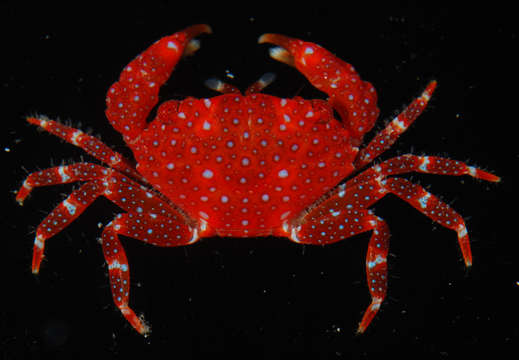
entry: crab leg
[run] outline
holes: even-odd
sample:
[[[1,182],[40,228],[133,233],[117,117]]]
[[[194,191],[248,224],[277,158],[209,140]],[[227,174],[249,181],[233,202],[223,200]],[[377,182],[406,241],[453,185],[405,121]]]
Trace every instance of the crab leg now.
[[[372,128],[379,114],[376,91],[370,83],[362,80],[352,65],[348,64],[317,44],[300,40],[277,34],[264,34],[259,38],[258,43],[270,43],[280,46],[270,50],[270,57],[295,67],[308,79],[313,86],[329,95],[329,103],[341,116],[345,128],[349,130],[353,145],[359,146],[365,133]]]
[[[82,213],[96,198],[102,194],[105,189],[103,178],[109,175],[113,170],[105,168],[95,164],[84,163],[72,164],[74,165],[54,167],[30,174],[24,182],[17,194],[16,199],[21,206],[34,187],[44,186],[82,181],[89,181],[74,191],[64,200],[50,213],[46,217],[40,224],[37,229],[34,243],[32,265],[32,272],[37,275],[43,256],[44,248],[46,240],[60,232]]]
[[[24,182],[17,194],[16,199],[21,205],[34,187],[38,187],[83,181],[88,181],[79,188],[75,190],[64,200],[50,212],[37,228],[33,251],[32,270],[34,274],[38,274],[44,251],[45,241],[60,232],[79,216],[97,197],[104,194],[107,189],[107,180],[115,171],[95,164],[87,163],[79,163],[67,166],[61,166],[47,169],[30,174]]]
[[[378,217],[370,221],[375,223],[372,235],[368,244],[366,260],[366,270],[367,282],[371,298],[371,303],[366,310],[358,327],[357,333],[363,333],[372,321],[379,309],[387,293],[387,281],[388,275],[387,258],[389,247],[390,232],[387,223]]]
[[[77,182],[80,181],[87,181],[96,179],[100,179],[106,176],[110,170],[104,167],[91,163],[77,163],[72,165],[60,166],[46,169],[29,174],[23,183],[21,188],[17,191],[16,201],[21,205],[23,205],[24,200],[29,196],[34,187],[38,187]]]
[[[408,154],[385,160],[385,161],[366,170],[352,179],[348,181],[348,186],[365,182],[370,181],[375,178],[383,178],[388,176],[412,172],[416,172],[443,175],[457,176],[468,175],[480,179],[492,182],[499,182],[500,178],[492,174],[472,166],[470,166],[460,161],[434,156],[419,156]]]
[[[138,212],[120,214],[104,228],[101,238],[103,253],[108,266],[111,289],[114,302],[128,322],[142,335],[146,335],[150,332],[150,328],[144,321],[142,317],[137,317],[133,310],[128,306],[129,300],[130,278],[129,266],[126,255],[118,236],[122,235],[130,237],[159,246],[181,246],[191,244],[198,240],[197,229],[192,228],[177,218],[159,215],[153,212],[144,213]]]
[[[199,43],[192,39],[202,33],[211,33],[209,25],[202,24],[189,27],[170,36],[164,37],[156,42],[126,66],[122,72],[118,81],[112,85],[107,94],[106,102],[107,106],[106,115],[113,127],[124,136],[125,142],[132,143],[146,126],[146,119],[153,107],[157,104],[159,88],[166,82],[178,61],[184,55],[189,55],[193,53],[199,48]]]
[[[100,140],[93,136],[86,134],[80,130],[64,125],[56,121],[43,117],[28,117],[27,121],[60,138],[71,144],[79,147],[92,156],[113,168],[121,172],[129,175],[137,179],[143,180],[142,176],[136,172],[127,159],[120,154],[116,152],[106,145]]]
[[[472,263],[471,249],[464,220],[456,211],[418,185],[401,178],[386,178],[387,176],[413,172],[458,176],[467,175],[487,181],[498,182],[500,178],[492,174],[455,160],[431,156],[402,155],[385,161],[365,171],[346,183],[345,188],[352,187],[357,194],[355,207],[367,208],[388,193],[392,193],[407,202],[435,222],[449,229],[456,231],[458,235],[458,240],[466,266],[470,267]]]
[[[408,127],[412,124],[425,109],[437,85],[436,81],[431,81],[423,92],[420,97],[416,98],[408,107],[397,116],[381,131],[372,139],[368,145],[359,151],[355,160],[354,164],[357,169],[364,167],[392,146],[401,134],[406,131]]]
[[[96,179],[83,184],[79,189],[75,190],[64,200],[49,213],[36,229],[36,235],[33,248],[32,271],[33,274],[38,274],[39,270],[44,254],[45,241],[60,232],[79,216],[98,196],[102,195],[105,188],[102,180]]]
[[[405,179],[399,178],[388,178],[383,180],[377,179],[352,186],[349,191],[355,194],[348,203],[338,200],[336,201],[342,205],[351,206],[355,208],[365,209],[372,205],[388,193],[392,193],[408,203],[433,221],[446,228],[456,231],[458,237],[458,241],[464,260],[466,267],[472,266],[472,258],[469,240],[465,223],[461,215],[460,215],[448,205],[424,189],[424,188]],[[338,191],[338,197],[340,197],[343,190]],[[342,189],[348,189],[347,185]]]
[[[420,186],[402,178],[389,178],[383,182],[385,189],[408,203],[420,212],[428,217],[435,222],[446,228],[453,230],[457,232],[459,245],[463,256],[466,267],[472,267],[472,257],[470,244],[465,223],[462,217],[454,210],[446,204]]]
[[[378,311],[386,295],[387,287],[387,257],[390,233],[386,221],[374,215],[368,210],[358,209],[351,206],[357,196],[355,191],[342,192],[327,200],[306,214],[300,221],[301,225],[292,227],[290,239],[298,243],[317,244],[321,245],[332,243],[363,232],[373,230],[368,246],[366,261],[366,267],[367,281],[372,300],[365,312],[357,330],[360,333],[364,332]]]

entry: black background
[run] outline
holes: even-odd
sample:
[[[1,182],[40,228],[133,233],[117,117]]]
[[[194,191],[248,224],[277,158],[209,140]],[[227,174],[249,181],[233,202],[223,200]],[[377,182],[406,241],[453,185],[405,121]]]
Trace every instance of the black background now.
[[[381,8],[375,3],[341,9],[309,3],[280,10],[278,5],[214,5],[148,1],[144,4],[114,3],[62,6],[3,3],[0,7],[1,65],[0,71],[3,192],[0,273],[0,359],[165,357],[179,359],[198,359],[223,353],[227,358],[304,358],[319,359],[365,358],[410,354],[440,358],[456,358],[487,352],[497,355],[516,349],[519,339],[517,302],[518,298],[516,191],[518,161],[517,140],[517,30],[508,9],[493,3],[486,7],[444,7],[431,3],[409,6],[394,2]],[[294,70],[269,58],[267,45],[256,45],[259,34],[276,32],[319,43],[350,63],[377,88],[382,115],[377,130],[425,87],[428,81],[437,78],[439,85],[429,108],[383,158],[405,153],[448,156],[490,170],[504,178],[497,186],[468,178],[415,175],[409,177],[446,201],[465,217],[473,245],[474,267],[465,271],[454,232],[443,229],[395,197],[387,197],[374,206],[376,213],[387,220],[392,231],[388,298],[364,336],[355,336],[355,329],[369,301],[363,270],[368,234],[325,247],[304,247],[279,238],[238,239],[232,238],[205,239],[188,248],[155,248],[131,239],[123,239],[132,272],[131,306],[151,322],[153,334],[147,340],[136,333],[113,306],[104,261],[96,239],[100,234],[98,223],[106,224],[120,210],[103,198],[95,202],[73,225],[47,242],[45,259],[38,278],[30,273],[34,229],[43,218],[74,186],[59,186],[36,190],[21,208],[14,201],[14,192],[29,172],[59,164],[91,159],[80,150],[25,123],[25,115],[44,114],[97,134],[116,150],[129,155],[120,137],[103,117],[105,92],[124,66],[156,39],[196,23],[210,23],[215,34],[201,38],[202,48],[195,56],[181,62],[161,94],[161,99],[214,96],[202,83],[215,75],[244,89],[268,70],[279,76],[265,92],[282,97],[324,97]]]

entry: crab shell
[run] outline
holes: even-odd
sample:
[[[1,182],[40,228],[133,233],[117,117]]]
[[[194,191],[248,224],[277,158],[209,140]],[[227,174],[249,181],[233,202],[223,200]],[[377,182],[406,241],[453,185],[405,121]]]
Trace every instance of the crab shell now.
[[[284,223],[318,200],[354,170],[353,161],[359,149],[351,144],[349,134],[339,121],[334,119],[331,107],[325,101],[296,99],[284,99],[262,94],[252,94],[244,96],[237,94],[225,94],[209,99],[189,99],[179,102],[167,102],[161,105],[155,118],[131,147],[138,162],[137,169],[153,186],[193,218],[204,223],[218,235],[231,236],[256,236],[277,233]]]

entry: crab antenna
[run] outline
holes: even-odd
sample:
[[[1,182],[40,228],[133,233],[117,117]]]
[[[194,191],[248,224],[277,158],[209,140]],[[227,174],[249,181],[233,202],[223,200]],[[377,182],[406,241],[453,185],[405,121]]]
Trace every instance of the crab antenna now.
[[[236,87],[227,83],[226,83],[221,80],[217,78],[208,78],[204,83],[205,86],[212,90],[219,92],[223,94],[234,93],[240,93],[240,90]]]
[[[257,93],[259,92],[269,85],[275,80],[276,76],[274,73],[268,72],[263,75],[255,82],[248,87],[245,93],[248,94]]]

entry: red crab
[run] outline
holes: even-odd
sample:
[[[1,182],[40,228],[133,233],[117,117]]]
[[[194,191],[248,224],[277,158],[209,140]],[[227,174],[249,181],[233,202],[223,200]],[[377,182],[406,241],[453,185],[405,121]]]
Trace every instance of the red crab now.
[[[242,93],[231,85],[213,80],[208,85],[224,94],[211,98],[168,101],[159,106],[155,119],[149,123],[145,120],[158,100],[158,93],[181,57],[198,49],[197,35],[212,32],[208,25],[196,25],[159,40],[126,66],[119,79],[108,91],[106,116],[133,152],[136,166],[96,138],[44,117],[28,117],[28,121],[82,149],[105,164],[81,163],[51,168],[30,174],[18,192],[16,199],[21,205],[33,188],[80,181],[85,183],[56,207],[37,228],[31,271],[37,275],[42,261],[45,241],[65,228],[99,196],[107,197],[125,211],[105,226],[100,240],[108,267],[113,300],[124,316],[139,333],[146,335],[151,329],[129,306],[130,273],[126,256],[118,235],[128,236],[157,246],[178,246],[192,244],[202,237],[218,236],[251,237],[274,235],[288,238],[296,243],[321,245],[333,243],[363,232],[371,231],[366,260],[367,281],[372,300],[359,325],[358,332],[363,333],[379,309],[387,289],[387,257],[390,233],[386,222],[371,211],[370,206],[389,193],[396,195],[439,224],[456,232],[466,266],[471,266],[472,262],[469,240],[463,218],[446,204],[420,186],[393,175],[414,172],[461,176],[466,175],[493,182],[500,181],[499,177],[458,161],[434,156],[406,155],[395,157],[363,170],[369,164],[392,145],[425,108],[436,86],[435,80],[429,83],[424,92],[367,144],[363,146],[363,136],[372,129],[379,114],[375,89],[370,83],[362,80],[351,65],[337,58],[319,45],[275,34],[264,34],[258,42],[278,45],[270,51],[270,57],[296,67],[315,87],[328,95],[328,100],[285,99],[259,93],[270,81],[269,77],[262,78]],[[334,109],[341,119],[333,118]]]

